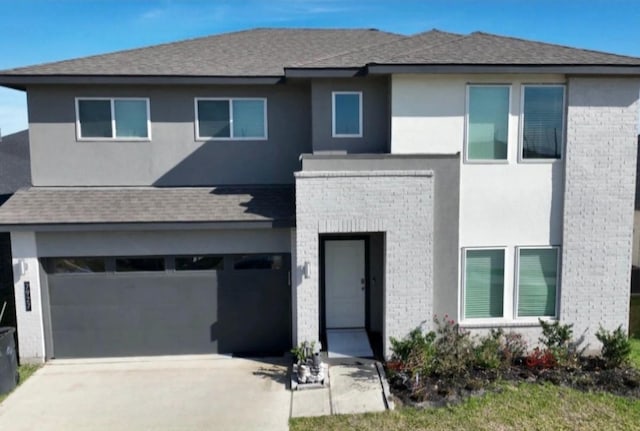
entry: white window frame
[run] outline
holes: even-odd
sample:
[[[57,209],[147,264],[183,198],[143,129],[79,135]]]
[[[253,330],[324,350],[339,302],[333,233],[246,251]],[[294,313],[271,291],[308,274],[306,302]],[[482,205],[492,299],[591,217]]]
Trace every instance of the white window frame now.
[[[332,91],[332,138],[363,138],[363,95],[362,91]],[[355,134],[340,134],[336,133],[336,95],[357,95],[359,103],[359,133]]]
[[[510,159],[510,150],[511,118],[511,114],[513,99],[512,83],[474,83],[470,82],[466,84],[465,107],[464,134],[464,141],[463,150],[464,154],[463,161],[467,164],[508,164]],[[469,141],[468,137],[469,127],[470,87],[507,87],[509,91],[508,100],[507,129],[507,155],[506,159],[468,159],[468,149]]]
[[[95,97],[76,97],[75,100],[76,126],[76,137],[77,141],[151,141],[150,99],[147,97]],[[147,125],[147,137],[116,137],[115,106],[115,100],[144,101],[146,105]],[[110,103],[112,137],[83,137],[81,127],[79,116],[79,102],[86,100],[96,100],[109,101]]]
[[[263,141],[268,140],[268,117],[267,112],[268,108],[267,103],[267,98],[263,97],[198,97],[194,99],[194,108],[195,116],[194,120],[196,141],[208,141],[212,140],[221,141]],[[260,137],[237,137],[233,136],[233,124],[234,120],[233,115],[233,100],[244,101],[262,101],[264,109],[263,111],[264,119],[264,135]],[[212,137],[200,135],[198,104],[199,101],[227,101],[229,106],[229,117],[230,137]]]
[[[552,163],[562,161],[564,157],[565,150],[567,122],[567,108],[566,85],[565,83],[522,83],[520,91],[520,102],[518,136],[518,163],[534,163]],[[561,133],[562,139],[559,158],[529,158],[525,159],[523,156],[524,144],[524,114],[525,92],[525,87],[561,87],[563,91],[563,100],[562,119],[563,129]]]
[[[515,263],[513,304],[513,312],[514,320],[521,322],[528,322],[537,323],[539,319],[552,321],[558,319],[561,287],[561,246],[555,245],[546,245],[542,246],[515,246]],[[557,254],[556,285],[556,296],[555,311],[553,316],[518,316],[519,295],[520,291],[519,287],[520,281],[520,250],[545,250],[547,249],[555,249]]]
[[[461,323],[476,324],[481,325],[486,324],[490,325],[501,324],[512,320],[508,312],[509,308],[509,304],[511,300],[507,283],[507,271],[509,259],[508,246],[488,246],[486,247],[463,247],[461,250],[462,255],[461,260],[461,277],[460,314],[461,318],[459,319]],[[467,318],[465,315],[466,293],[466,258],[467,251],[473,251],[475,250],[502,250],[504,255],[503,286],[503,308],[502,312],[503,316],[498,318]]]

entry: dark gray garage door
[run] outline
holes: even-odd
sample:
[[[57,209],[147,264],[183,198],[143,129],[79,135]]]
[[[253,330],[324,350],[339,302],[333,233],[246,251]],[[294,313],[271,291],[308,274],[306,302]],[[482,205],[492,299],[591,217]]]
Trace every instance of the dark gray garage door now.
[[[291,348],[291,304],[289,280],[290,258],[288,254],[265,254],[257,255],[195,256],[128,258],[53,258],[43,260],[47,269],[53,355],[58,358],[215,353],[231,353],[245,355],[279,355]]]

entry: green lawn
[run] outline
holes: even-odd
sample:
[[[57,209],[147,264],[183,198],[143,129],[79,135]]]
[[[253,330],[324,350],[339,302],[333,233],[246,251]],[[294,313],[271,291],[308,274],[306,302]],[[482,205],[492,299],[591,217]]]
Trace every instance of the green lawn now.
[[[41,366],[37,365],[26,364],[18,366],[19,378],[19,385],[31,376]],[[2,402],[9,394],[0,395],[0,402]]]
[[[353,415],[344,415],[291,419],[290,424],[291,431],[314,430],[383,430],[387,431],[404,430],[454,431],[481,430],[539,430],[565,430],[596,431],[605,430],[640,430],[640,401],[602,393],[586,393],[571,389],[549,385],[522,384],[517,387],[506,387],[502,393],[490,393],[483,397],[469,399],[456,407],[432,409],[403,408],[389,412]],[[631,301],[629,332],[633,336],[631,360],[640,369],[640,297],[633,297]]]
[[[574,430],[589,431],[612,430],[637,430],[640,426],[640,401],[635,401],[607,394],[588,394],[566,388],[551,385],[523,384],[517,387],[507,387],[503,392],[470,399],[456,407],[420,410],[411,408],[405,408],[389,412],[355,415],[341,415],[312,418],[291,419],[290,431],[315,430],[427,430],[431,431],[496,430]]]

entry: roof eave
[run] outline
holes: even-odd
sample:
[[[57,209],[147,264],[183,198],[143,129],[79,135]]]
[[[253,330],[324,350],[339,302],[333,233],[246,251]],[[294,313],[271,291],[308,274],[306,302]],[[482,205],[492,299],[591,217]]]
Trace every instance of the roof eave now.
[[[102,85],[106,84],[161,85],[171,84],[176,85],[209,85],[213,84],[234,85],[250,84],[255,85],[271,85],[283,82],[284,76],[184,76],[162,75],[75,75],[48,74],[44,75],[10,74],[0,74],[0,85],[19,90],[25,90],[27,86],[43,84],[66,85]]]
[[[595,65],[551,64],[547,65],[541,64],[524,65],[512,64],[382,64],[372,63],[367,66],[367,73],[373,75],[396,74],[429,73],[466,73],[470,74],[503,73],[519,74],[544,73],[582,75],[640,75],[640,65]]]

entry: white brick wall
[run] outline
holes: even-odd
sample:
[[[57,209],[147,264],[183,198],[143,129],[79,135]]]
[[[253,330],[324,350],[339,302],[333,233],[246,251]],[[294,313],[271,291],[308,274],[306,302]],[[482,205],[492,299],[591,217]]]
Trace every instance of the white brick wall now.
[[[563,322],[575,324],[574,333],[578,336],[583,335],[590,348],[599,348],[594,334],[600,324],[610,330],[620,325],[627,329],[628,321],[633,215],[636,160],[636,142],[640,81],[636,78],[568,78],[568,110],[563,229],[562,277],[560,318]]]
[[[301,267],[306,261],[310,263],[309,278],[297,278],[297,341],[316,340],[319,334],[319,234],[326,233],[385,232],[385,277],[383,341],[386,353],[389,336],[403,337],[412,329],[423,323],[431,326],[433,302],[432,254],[433,248],[433,177],[430,171],[310,172],[296,173],[297,240],[296,245],[297,267]]]
[[[35,232],[11,232],[11,240],[16,309],[18,331],[19,351],[21,362],[29,362],[40,363],[44,362],[45,352],[43,321],[40,280],[40,274],[35,236]],[[30,282],[31,304],[31,310],[26,312],[24,282]]]

